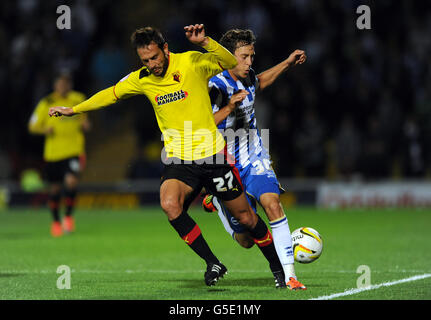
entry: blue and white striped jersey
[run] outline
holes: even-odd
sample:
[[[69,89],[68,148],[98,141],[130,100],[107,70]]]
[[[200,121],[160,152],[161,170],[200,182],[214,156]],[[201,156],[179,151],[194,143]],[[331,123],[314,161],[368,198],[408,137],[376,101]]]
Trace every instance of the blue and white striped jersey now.
[[[213,113],[227,105],[232,95],[240,90],[247,90],[249,94],[235,110],[222,122],[217,126],[225,137],[227,144],[228,152],[235,156],[235,163],[240,171],[256,161],[254,159],[266,159],[269,163],[269,156],[267,151],[263,146],[261,137],[257,127],[256,121],[254,104],[256,91],[259,85],[255,72],[251,69],[247,78],[243,80],[235,81],[231,76],[227,70],[211,78],[209,82],[210,95],[213,111]]]

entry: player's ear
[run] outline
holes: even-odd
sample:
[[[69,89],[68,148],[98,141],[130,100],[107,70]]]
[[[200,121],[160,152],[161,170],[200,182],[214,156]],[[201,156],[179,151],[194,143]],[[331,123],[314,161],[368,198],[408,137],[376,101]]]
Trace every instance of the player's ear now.
[[[163,46],[163,50],[166,55],[170,54],[169,53],[168,44],[166,41]]]

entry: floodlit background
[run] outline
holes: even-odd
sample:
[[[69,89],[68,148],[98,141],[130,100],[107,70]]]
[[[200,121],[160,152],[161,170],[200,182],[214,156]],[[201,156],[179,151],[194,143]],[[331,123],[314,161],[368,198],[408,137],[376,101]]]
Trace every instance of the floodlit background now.
[[[304,49],[308,57],[307,63],[283,74],[274,85],[258,95],[256,109],[259,127],[270,129],[270,151],[275,169],[281,181],[289,186],[295,201],[311,203],[317,199],[316,187],[320,181],[414,181],[429,181],[431,173],[431,80],[429,59],[431,51],[431,11],[428,1],[325,1],[303,0],[232,1],[222,0],[207,2],[191,0],[181,1],[107,1],[61,1],[20,0],[0,2],[0,92],[2,100],[0,147],[0,180],[7,188],[9,205],[29,198],[15,196],[23,190],[19,185],[30,169],[43,176],[44,165],[42,155],[43,138],[27,134],[27,123],[36,103],[52,89],[53,74],[64,69],[73,73],[75,89],[90,96],[99,90],[114,84],[125,75],[139,67],[139,62],[130,45],[129,37],[137,27],[151,25],[160,28],[167,38],[171,52],[197,50],[184,36],[183,25],[204,22],[208,35],[218,40],[225,31],[231,28],[251,28],[257,36],[255,70],[259,73],[283,60],[295,49]],[[82,176],[82,188],[93,186],[92,190],[139,192],[139,202],[156,201],[160,164],[161,138],[151,106],[145,97],[135,97],[104,110],[89,113],[94,128],[87,135],[87,167]],[[63,4],[70,5],[72,16],[71,30],[56,29],[57,7]],[[372,30],[358,30],[356,8],[362,4],[370,5]],[[24,187],[31,191],[44,191],[29,183]],[[148,198],[149,189],[154,194]]]

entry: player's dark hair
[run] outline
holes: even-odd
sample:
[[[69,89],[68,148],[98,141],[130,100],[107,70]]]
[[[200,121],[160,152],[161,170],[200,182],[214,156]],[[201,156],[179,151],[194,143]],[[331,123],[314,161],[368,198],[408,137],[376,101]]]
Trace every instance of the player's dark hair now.
[[[71,73],[67,71],[61,71],[54,74],[54,81],[56,81],[60,79],[64,79],[70,82],[71,83],[73,83],[73,77]]]
[[[231,29],[224,34],[220,40],[220,44],[230,51],[232,53],[234,53],[236,49],[242,46],[254,44],[256,42],[256,38],[252,30],[248,29],[247,30],[237,29]]]
[[[151,27],[144,27],[136,30],[135,30],[131,36],[131,42],[134,49],[135,49],[147,46],[152,42],[156,43],[160,49],[163,49],[163,47],[166,42],[163,36],[159,30],[155,28]]]

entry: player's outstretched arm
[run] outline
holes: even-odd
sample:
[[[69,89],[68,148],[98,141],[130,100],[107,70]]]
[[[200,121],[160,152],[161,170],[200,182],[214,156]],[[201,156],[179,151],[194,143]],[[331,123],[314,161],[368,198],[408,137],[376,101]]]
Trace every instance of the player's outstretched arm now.
[[[203,24],[196,24],[194,25],[185,26],[184,28],[186,37],[192,43],[199,46],[203,47],[208,45],[209,41],[208,37],[205,34],[205,29]]]
[[[203,48],[211,55],[216,59],[220,66],[224,69],[229,69],[233,68],[237,65],[237,61],[234,55],[221,45],[210,37],[206,36],[205,32],[205,28],[203,24],[196,24],[184,27],[186,37],[190,42]]]
[[[97,93],[88,99],[75,106],[71,108],[58,106],[59,107],[51,107],[49,110],[49,116],[59,117],[60,116],[73,116],[73,115],[99,109],[115,103],[118,100],[114,92],[114,87],[110,87]]]
[[[267,87],[271,85],[282,73],[286,71],[291,67],[299,64],[303,64],[306,60],[306,53],[302,50],[295,50],[289,57],[280,63],[269,69],[261,73],[257,76],[259,80],[259,89],[262,90]]]
[[[236,108],[245,98],[248,94],[249,93],[245,90],[240,90],[231,96],[231,97],[228,104],[216,112],[214,113],[214,117],[216,125],[218,125],[232,113]]]

